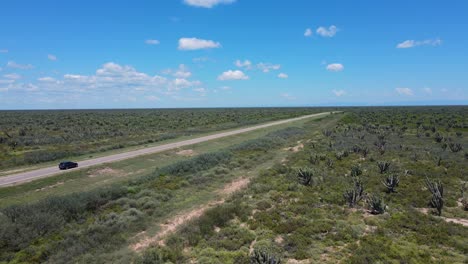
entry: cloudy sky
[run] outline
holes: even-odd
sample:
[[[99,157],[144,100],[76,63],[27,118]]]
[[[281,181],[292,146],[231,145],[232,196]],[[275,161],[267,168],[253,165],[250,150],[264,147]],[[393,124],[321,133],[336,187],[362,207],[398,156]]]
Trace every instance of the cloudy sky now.
[[[468,104],[468,15],[468,2],[464,0],[452,1],[380,1],[368,0],[356,1],[342,0],[314,1],[306,0],[284,1],[258,0],[158,0],[108,1],[18,0],[4,0],[1,5],[0,28],[0,109],[108,108],[274,106]]]

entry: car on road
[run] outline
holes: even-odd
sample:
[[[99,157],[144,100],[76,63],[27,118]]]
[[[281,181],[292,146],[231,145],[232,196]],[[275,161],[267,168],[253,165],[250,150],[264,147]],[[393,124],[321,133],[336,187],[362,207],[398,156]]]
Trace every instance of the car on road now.
[[[61,170],[65,170],[78,167],[78,163],[69,161],[64,161],[59,164],[59,169]]]

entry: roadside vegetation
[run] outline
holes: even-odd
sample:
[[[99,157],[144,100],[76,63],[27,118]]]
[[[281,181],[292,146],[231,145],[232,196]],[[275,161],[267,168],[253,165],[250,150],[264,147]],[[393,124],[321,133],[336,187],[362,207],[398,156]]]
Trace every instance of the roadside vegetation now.
[[[347,108],[343,114],[335,114],[270,133],[265,136],[167,165],[141,177],[89,191],[44,199],[33,203],[0,208],[0,261],[15,263],[221,263],[466,263],[468,259],[468,176],[466,172],[468,168],[468,107],[389,107],[385,108]],[[212,204],[203,213],[179,226],[162,239],[136,251],[132,245],[154,234],[174,216],[189,209]],[[249,175],[250,183],[244,189],[218,203],[216,190],[235,179]]]
[[[230,199],[224,204],[212,209],[202,217],[189,223],[167,239],[165,246],[155,246],[145,251],[139,258],[139,263],[240,263],[466,263],[468,259],[468,213],[466,206],[468,156],[464,152],[468,146],[468,107],[437,107],[433,108],[360,108],[349,111],[335,127],[323,131],[319,139],[308,134],[301,141],[306,142],[303,150],[292,154],[287,160],[261,173],[251,181],[250,186]]]
[[[0,170],[23,165],[29,165],[118,149],[129,147],[155,143],[171,139],[228,129],[282,119],[297,117],[303,115],[324,112],[325,108],[247,108],[243,109],[189,109],[93,110],[34,111],[0,111]]]
[[[266,136],[213,152],[199,155],[158,169],[144,176],[90,191],[49,198],[32,203],[8,206],[0,210],[0,261],[16,263],[38,263],[42,262],[59,263],[82,262],[88,263],[103,262],[114,262],[128,263],[137,257],[137,253],[129,249],[129,244],[142,231],[149,232],[155,224],[167,218],[173,213],[210,200],[215,196],[214,191],[221,186],[234,179],[255,170],[263,164],[271,162],[280,153],[282,148],[298,140],[307,133],[307,129],[299,127],[291,127],[270,133]],[[339,118],[336,114],[328,118],[308,122],[307,128],[321,127],[322,122],[332,123]]]

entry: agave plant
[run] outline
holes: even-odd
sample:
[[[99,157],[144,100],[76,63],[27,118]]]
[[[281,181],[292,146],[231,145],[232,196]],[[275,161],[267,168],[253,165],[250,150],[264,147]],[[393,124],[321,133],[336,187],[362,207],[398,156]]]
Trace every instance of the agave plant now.
[[[354,177],[360,176],[362,174],[362,170],[360,166],[361,165],[354,165],[351,169],[351,176]]]
[[[312,185],[313,183],[313,179],[314,173],[312,169],[308,168],[301,168],[297,170],[297,176],[300,183],[306,186]]]
[[[452,152],[458,152],[462,150],[463,148],[461,144],[457,143],[451,143],[450,142],[449,147]]]
[[[314,165],[315,165],[319,163],[319,156],[315,154],[311,153],[309,157],[309,162]]]
[[[381,214],[385,213],[387,206],[384,202],[383,198],[377,195],[371,195],[367,198],[367,202],[371,214]]]
[[[439,133],[437,133],[434,138],[437,143],[441,143],[444,139],[444,137]]]

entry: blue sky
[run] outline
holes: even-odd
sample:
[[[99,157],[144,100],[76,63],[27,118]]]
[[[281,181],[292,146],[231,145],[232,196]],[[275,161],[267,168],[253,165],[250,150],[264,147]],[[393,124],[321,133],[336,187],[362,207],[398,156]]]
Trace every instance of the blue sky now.
[[[460,104],[468,104],[468,30],[468,2],[463,0],[455,1],[329,1],[296,0],[292,1],[251,0],[187,0],[109,1],[6,0],[1,3],[0,31],[0,109],[108,108],[274,106]]]

